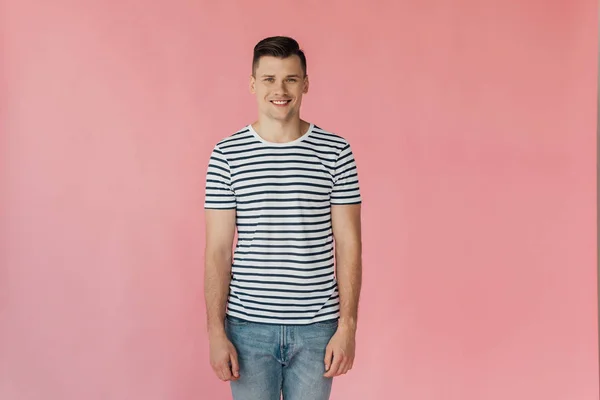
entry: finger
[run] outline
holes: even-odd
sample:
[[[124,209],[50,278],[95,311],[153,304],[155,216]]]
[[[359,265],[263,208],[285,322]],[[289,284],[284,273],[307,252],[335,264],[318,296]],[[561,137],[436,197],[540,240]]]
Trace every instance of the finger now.
[[[347,373],[352,369],[353,365],[353,358],[348,358],[346,361],[345,372],[343,373]]]
[[[346,374],[351,370],[352,366],[352,362],[349,360],[348,360],[344,363],[341,374]]]
[[[231,379],[231,371],[229,366],[228,363],[224,363],[221,368],[221,372],[223,376],[224,379],[222,380],[227,381]]]
[[[224,381],[224,377],[220,369],[216,368],[215,370],[214,368],[214,371],[216,375],[219,380]]]
[[[340,369],[342,361],[341,359],[338,359],[337,362],[334,354],[334,360],[331,368],[329,372],[329,376],[332,377],[338,376],[340,372]]]
[[[347,372],[348,362],[345,360],[346,361],[342,362],[338,370],[338,375],[343,375]]]
[[[340,355],[334,354],[333,361],[333,362],[330,369],[325,375],[327,377],[333,377],[337,375],[341,364],[343,361],[343,357]]]
[[[218,365],[211,365],[212,368],[214,372],[218,379],[223,380],[223,379],[220,368]]]
[[[333,353],[332,348],[328,346],[326,349],[326,354],[324,360],[326,373],[327,372],[331,369],[330,368],[332,363],[332,359]]]
[[[239,379],[239,364],[237,354],[235,351],[230,354],[231,368],[232,373],[235,380]]]

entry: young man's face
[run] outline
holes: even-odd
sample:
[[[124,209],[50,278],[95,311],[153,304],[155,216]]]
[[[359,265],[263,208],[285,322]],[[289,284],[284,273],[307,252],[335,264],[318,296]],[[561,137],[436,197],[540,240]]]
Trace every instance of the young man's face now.
[[[263,115],[271,119],[282,121],[287,121],[299,113],[302,97],[302,95],[308,91],[308,77],[304,75],[299,57],[295,55],[284,59],[268,56],[262,56],[250,81],[250,92],[256,95],[258,104],[259,112]]]

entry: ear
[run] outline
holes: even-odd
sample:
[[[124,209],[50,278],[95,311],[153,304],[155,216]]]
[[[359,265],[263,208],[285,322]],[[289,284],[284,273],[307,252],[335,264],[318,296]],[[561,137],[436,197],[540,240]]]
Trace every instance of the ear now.
[[[254,76],[252,75],[250,76],[249,87],[250,93],[255,94],[256,92],[255,86],[256,80]]]
[[[308,92],[309,88],[309,81],[308,76],[307,74],[304,78],[304,83],[303,94],[306,94]]]

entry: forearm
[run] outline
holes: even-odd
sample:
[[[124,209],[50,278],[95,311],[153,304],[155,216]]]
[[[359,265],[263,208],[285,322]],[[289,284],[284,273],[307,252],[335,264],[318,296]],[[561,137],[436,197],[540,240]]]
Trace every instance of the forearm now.
[[[224,321],[231,277],[231,253],[208,251],[205,257],[205,281],[204,285],[207,314],[207,326],[209,335],[215,335],[224,334]]]
[[[362,261],[360,243],[357,243],[351,246],[345,246],[340,249],[336,249],[336,273],[337,277],[340,306],[340,327],[355,331],[357,326],[358,310],[359,301],[362,283]]]

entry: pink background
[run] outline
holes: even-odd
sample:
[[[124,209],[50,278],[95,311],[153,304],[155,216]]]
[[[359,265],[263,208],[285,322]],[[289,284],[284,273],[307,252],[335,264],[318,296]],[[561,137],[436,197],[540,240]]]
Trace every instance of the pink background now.
[[[211,146],[256,117],[255,101],[247,90],[253,44],[268,34],[294,35],[307,52],[311,89],[304,102],[303,117],[348,138],[355,149],[364,197],[364,281],[356,365],[350,374],[335,381],[332,399],[489,400],[598,400],[598,370],[596,272],[596,171],[597,3],[591,0],[533,1],[303,1],[287,2],[6,0],[0,9],[0,99],[2,171],[0,229],[0,398],[4,400],[181,400],[230,398],[228,386],[215,378],[208,364],[202,293],[204,174]]]

